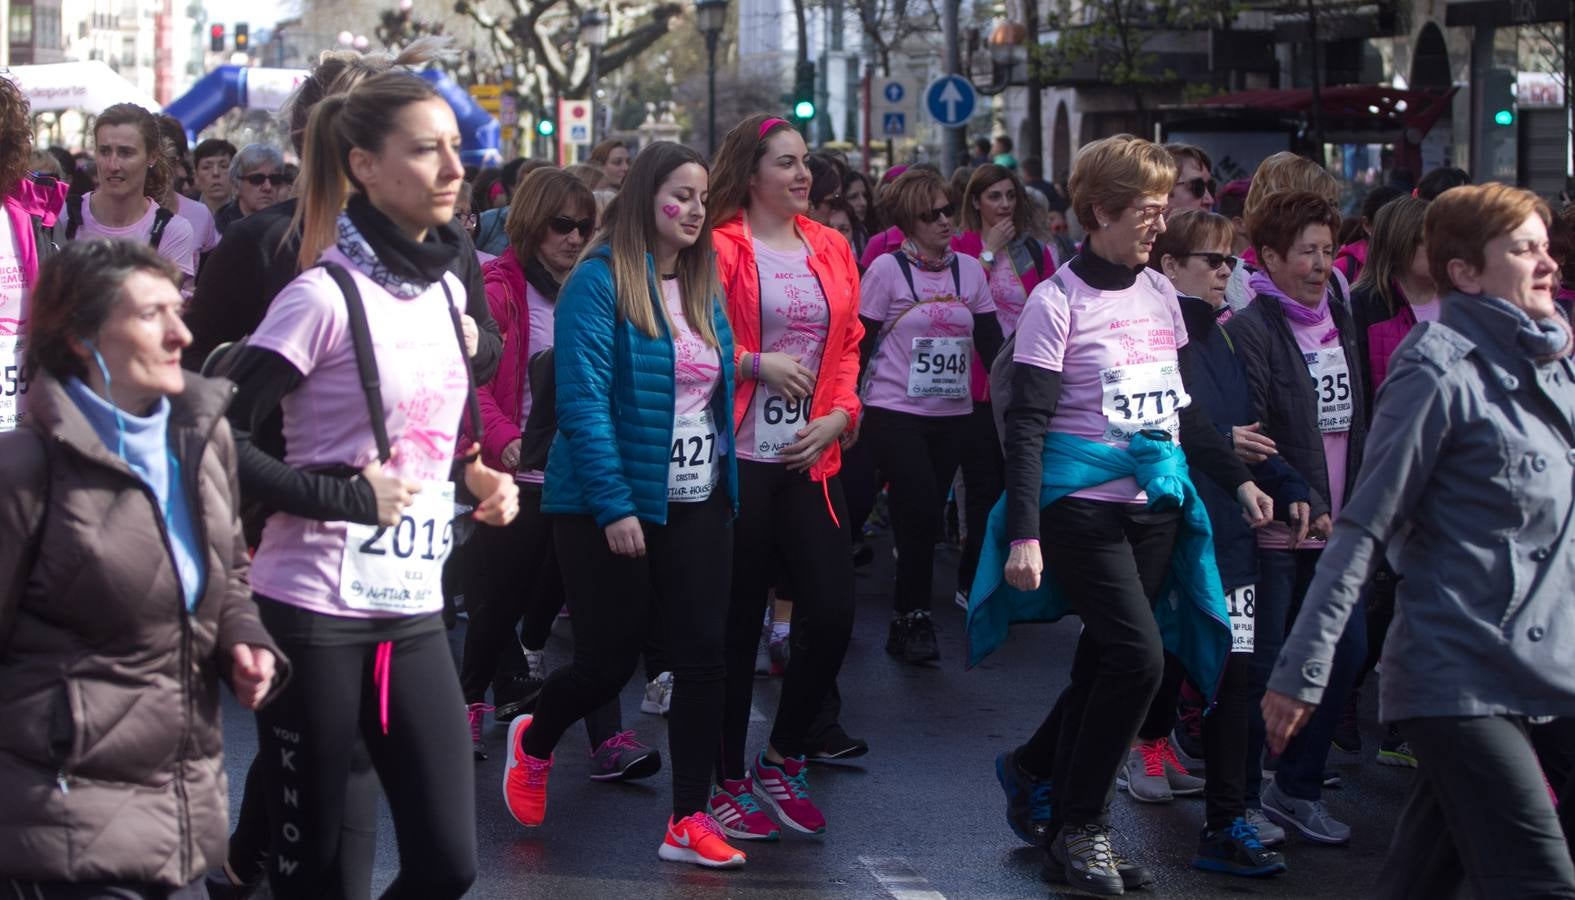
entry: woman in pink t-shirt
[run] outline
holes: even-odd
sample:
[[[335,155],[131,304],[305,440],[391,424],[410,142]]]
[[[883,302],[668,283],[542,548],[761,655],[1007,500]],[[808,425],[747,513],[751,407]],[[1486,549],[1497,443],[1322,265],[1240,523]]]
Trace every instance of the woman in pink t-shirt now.
[[[862,396],[866,413],[858,433],[871,444],[876,464],[886,477],[896,521],[898,560],[887,652],[912,664],[940,658],[930,614],[933,582],[933,548],[939,536],[942,508],[961,457],[974,409],[971,388],[973,366],[990,366],[1003,340],[986,274],[977,259],[951,250],[957,211],[944,180],[933,170],[913,168],[884,189],[881,202],[906,238],[898,252],[876,258],[862,281],[859,314],[865,329],[861,356],[865,360]]]
[[[407,73],[386,73],[317,104],[307,126],[300,206],[302,273],[278,294],[228,372],[239,388],[231,410],[246,495],[273,508],[253,562],[252,585],[265,626],[298,665],[279,699],[259,715],[260,761],[269,796],[294,798],[272,811],[270,881],[275,896],[320,896],[342,877],[341,837],[351,745],[364,743],[390,802],[400,845],[423,847],[420,859],[406,858],[390,892],[402,896],[460,897],[475,877],[474,768],[460,711],[463,702],[442,619],[442,566],[453,545],[455,458],[466,455],[464,485],[479,501],[473,517],[484,526],[504,527],[515,517],[518,501],[514,479],[459,451],[459,426],[470,393],[469,344],[461,332],[465,287],[446,271],[459,249],[452,210],[461,177],[459,130],[451,110],[427,82]],[[377,420],[365,389],[344,280],[359,295],[379,384]],[[251,442],[254,431],[281,407],[287,456],[280,461]]]
[[[1369,404],[1388,373],[1392,356],[1418,321],[1437,321],[1440,309],[1440,300],[1434,280],[1429,271],[1423,233],[1423,221],[1429,202],[1404,196],[1390,202],[1377,213],[1368,243],[1367,265],[1352,288],[1352,311],[1359,328],[1366,317],[1368,322],[1365,340],[1368,370],[1366,382]]]
[[[758,803],[773,808],[786,826],[805,833],[822,833],[827,822],[808,794],[806,759],[827,746],[810,731],[835,683],[853,628],[854,578],[841,477],[841,444],[858,418],[859,279],[849,246],[839,234],[809,218],[817,165],[837,189],[841,183],[828,162],[812,160],[798,130],[781,118],[756,114],[729,132],[716,158],[712,206],[719,277],[728,302],[739,372],[734,407],[741,513],[735,524],[733,577],[728,622],[727,700],[719,765],[721,775],[709,809],[730,836],[748,840],[772,839],[780,832]],[[789,586],[797,611],[781,698],[767,747],[746,768],[745,753],[753,695],[754,659],[769,590],[775,583]]]
[[[165,195],[172,175],[168,161],[160,151],[161,143],[156,119],[151,113],[133,104],[123,103],[104,109],[95,122],[95,159],[98,169],[99,187],[75,200],[68,199],[65,215],[67,240],[102,238],[132,240],[151,244],[160,256],[171,261],[184,275],[188,287],[195,272],[196,250],[193,228],[187,220],[159,206],[155,198]]]

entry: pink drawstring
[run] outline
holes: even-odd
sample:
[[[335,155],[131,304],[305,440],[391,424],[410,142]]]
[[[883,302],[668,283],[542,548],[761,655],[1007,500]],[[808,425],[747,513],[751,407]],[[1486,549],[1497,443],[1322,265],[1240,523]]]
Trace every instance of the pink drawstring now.
[[[391,669],[393,642],[385,641],[377,644],[373,677],[379,691],[379,707],[382,732],[385,736],[389,733],[388,716],[388,694],[391,677]]]

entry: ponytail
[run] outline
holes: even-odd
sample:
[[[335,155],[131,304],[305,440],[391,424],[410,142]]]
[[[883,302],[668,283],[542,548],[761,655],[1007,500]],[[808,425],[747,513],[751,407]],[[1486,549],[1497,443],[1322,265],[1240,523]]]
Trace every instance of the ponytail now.
[[[350,179],[347,169],[349,147],[339,128],[342,112],[350,97],[346,93],[323,98],[313,107],[307,126],[297,186],[298,203],[292,219],[290,233],[300,232],[301,240],[297,260],[299,268],[303,270],[313,266],[322,252],[337,241],[337,218],[348,200]]]

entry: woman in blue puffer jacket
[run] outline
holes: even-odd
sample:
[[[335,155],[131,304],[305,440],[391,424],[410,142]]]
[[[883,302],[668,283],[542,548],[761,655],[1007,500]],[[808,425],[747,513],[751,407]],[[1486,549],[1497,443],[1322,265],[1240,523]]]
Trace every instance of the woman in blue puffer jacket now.
[[[709,174],[703,158],[678,144],[659,142],[641,152],[607,213],[602,233],[562,287],[555,319],[556,408],[559,432],[549,454],[541,509],[557,516],[553,532],[577,639],[573,663],[548,677],[534,713],[511,722],[504,795],[512,815],[527,827],[543,822],[552,749],[572,723],[615,697],[635,669],[650,626],[674,664],[670,746],[673,774],[673,815],[659,851],[662,858],[714,867],[742,866],[745,855],[729,846],[707,810],[713,760],[721,738],[725,667],[724,648],[731,575],[732,521],[736,508],[736,469],[730,429],[734,383],[732,336],[726,320],[705,211]]]

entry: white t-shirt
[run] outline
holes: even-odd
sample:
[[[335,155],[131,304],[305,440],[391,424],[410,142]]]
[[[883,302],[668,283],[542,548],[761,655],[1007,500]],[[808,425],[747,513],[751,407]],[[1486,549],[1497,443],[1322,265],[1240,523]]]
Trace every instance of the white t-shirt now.
[[[104,238],[137,241],[147,243],[152,232],[159,206],[150,199],[145,199],[147,206],[142,218],[128,226],[114,227],[100,223],[93,217],[91,200],[95,192],[83,194],[81,201],[82,224],[76,233],[75,240]],[[157,253],[177,266],[188,279],[195,275],[196,249],[195,234],[190,223],[179,215],[174,215],[165,227]]]
[[[193,230],[194,236],[194,247],[193,262],[194,270],[202,254],[208,253],[216,247],[220,238],[213,215],[203,203],[188,198],[183,195],[177,195],[178,207],[177,215],[186,220]]]
[[[21,369],[25,352],[24,335],[28,314],[29,287],[9,214],[0,209],[0,432],[13,430],[22,418],[27,387]]]

